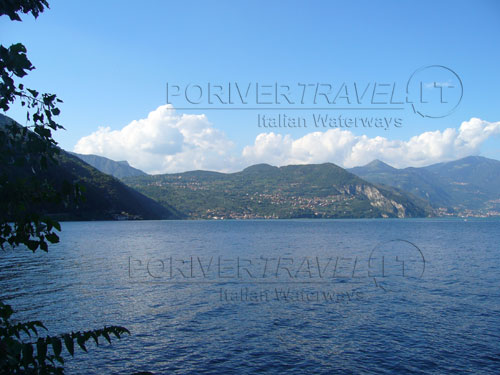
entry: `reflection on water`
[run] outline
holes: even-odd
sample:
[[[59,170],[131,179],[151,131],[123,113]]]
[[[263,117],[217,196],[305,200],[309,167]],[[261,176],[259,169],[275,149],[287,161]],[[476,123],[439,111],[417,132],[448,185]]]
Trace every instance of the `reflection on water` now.
[[[500,358],[500,293],[499,289],[500,221],[427,220],[184,221],[64,223],[60,244],[54,245],[47,254],[19,250],[3,252],[0,261],[1,297],[13,305],[21,319],[43,319],[52,333],[101,327],[105,324],[123,325],[131,330],[131,336],[67,360],[67,373],[76,374],[128,373],[145,370],[160,373],[301,373],[377,373],[384,374],[423,373],[496,373]]]

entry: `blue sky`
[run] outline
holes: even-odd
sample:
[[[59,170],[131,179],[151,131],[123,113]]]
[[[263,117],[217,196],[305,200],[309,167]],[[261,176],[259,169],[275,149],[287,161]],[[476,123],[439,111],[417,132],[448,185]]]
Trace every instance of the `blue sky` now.
[[[146,153],[131,163],[154,172],[201,167],[221,170],[230,163],[235,170],[252,162],[268,162],[278,164],[290,162],[330,161],[349,166],[375,155],[394,164],[399,159],[395,150],[364,155],[346,162],[335,152],[306,157],[296,141],[319,129],[303,128],[262,129],[257,126],[257,115],[267,111],[179,111],[175,116],[168,112],[151,128],[144,121],[130,137],[160,128],[169,127],[168,131],[161,131],[159,145],[147,146],[139,140],[132,141],[119,132],[134,120],[146,119],[149,113],[166,103],[165,83],[246,82],[397,82],[403,86],[417,68],[435,64],[449,67],[458,74],[463,84],[463,98],[457,109],[450,115],[439,119],[421,118],[408,108],[396,114],[403,119],[403,127],[386,129],[350,129],[351,143],[359,148],[386,145],[361,143],[363,135],[371,139],[382,137],[394,147],[389,141],[400,141],[404,147],[417,147],[406,143],[413,137],[437,130],[444,133],[447,128],[458,129],[463,122],[475,118],[482,119],[475,129],[500,122],[500,76],[497,71],[500,58],[500,3],[496,1],[459,2],[455,1],[384,2],[362,1],[339,2],[321,1],[286,2],[184,1],[175,3],[162,1],[73,1],[51,0],[51,8],[35,20],[26,15],[22,23],[9,21],[5,16],[0,19],[1,44],[21,42],[27,46],[30,59],[37,68],[24,80],[27,86],[58,94],[64,100],[60,122],[68,129],[57,133],[56,138],[63,148],[73,150],[82,138],[95,135],[81,142],[79,151],[87,150],[110,157],[133,159],[138,147]],[[429,156],[418,155],[399,166],[426,164],[474,152],[500,160],[500,140],[495,127],[477,146],[476,142],[467,148]],[[174,153],[222,138],[226,141],[217,146],[233,150],[216,161],[217,152],[202,148],[183,155],[180,162]],[[347,111],[346,116],[396,116],[395,112],[369,111]],[[178,125],[182,114],[206,114],[204,119],[190,118],[196,125]],[[329,134],[332,144],[321,140],[324,150],[339,146],[332,140],[341,138],[341,133]],[[271,131],[275,138],[261,136],[267,143],[257,150],[256,138]],[[7,114],[19,120],[25,119],[20,109],[15,108]],[[285,149],[288,157],[270,155],[272,142],[278,153]],[[187,159],[208,156],[210,160],[188,164]],[[314,112],[281,111],[310,118]],[[94,134],[100,127],[110,127],[106,137]],[[316,147],[310,136],[301,143],[303,147]],[[197,132],[211,133],[213,137],[199,138]],[[122,144],[107,144],[123,136]],[[255,149],[248,149],[242,162],[242,150],[253,145]]]

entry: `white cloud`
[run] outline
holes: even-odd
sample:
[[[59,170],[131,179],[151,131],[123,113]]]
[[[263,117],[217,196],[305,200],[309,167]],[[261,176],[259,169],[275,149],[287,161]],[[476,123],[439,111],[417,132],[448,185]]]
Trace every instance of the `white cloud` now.
[[[500,133],[500,122],[492,123],[476,118],[462,123],[459,129],[448,128],[442,131],[426,132],[411,138],[407,141],[399,140],[391,140],[378,136],[371,139],[365,135],[358,136],[348,130],[332,129],[325,132],[313,132],[295,140],[288,135],[284,136],[273,133],[262,133],[257,136],[253,145],[245,147],[243,151],[243,157],[249,164],[263,162],[278,165],[332,162],[345,167],[352,167],[366,164],[375,159],[379,159],[395,167],[423,166],[439,162],[454,160],[479,153],[481,144],[490,137]]]
[[[147,118],[133,121],[120,130],[112,130],[108,127],[101,127],[95,132],[79,140],[73,151],[84,154],[95,154],[107,157],[114,160],[126,160],[133,166],[149,173],[161,173],[174,172],[197,169],[218,170],[227,170],[230,165],[234,164],[234,157],[230,154],[235,145],[226,137],[224,133],[214,128],[205,115],[190,115],[186,114],[178,115],[171,105],[164,105],[149,113]]]
[[[114,160],[126,160],[132,165],[149,173],[168,173],[199,169],[223,171],[235,171],[256,163],[267,163],[273,165],[301,164],[331,162],[346,167],[351,167],[366,164],[377,158],[395,167],[422,166],[479,154],[482,143],[492,136],[500,133],[500,122],[493,123],[474,118],[462,123],[458,129],[450,128],[422,133],[407,140],[392,140],[379,136],[371,138],[365,135],[357,135],[348,130],[332,129],[325,132],[312,132],[296,139],[289,135],[276,134],[272,132],[259,134],[251,145],[244,147],[241,153],[236,152],[233,142],[221,131],[213,127],[205,115],[178,115],[171,105],[164,105],[151,112],[146,119],[133,121],[120,130],[112,130],[108,127],[101,127],[95,132],[79,140],[74,149],[75,152],[105,156]]]

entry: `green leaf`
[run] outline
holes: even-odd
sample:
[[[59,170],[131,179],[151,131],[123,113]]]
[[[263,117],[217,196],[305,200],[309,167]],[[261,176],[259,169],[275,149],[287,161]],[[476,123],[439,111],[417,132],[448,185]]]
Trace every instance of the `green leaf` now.
[[[0,317],[4,320],[8,320],[14,312],[11,306],[3,303],[4,302],[0,302]]]
[[[91,336],[94,340],[97,346],[99,345],[98,338],[98,336],[95,331],[91,331],[90,334]]]
[[[85,337],[79,334],[77,337],[77,342],[81,349],[87,352],[87,348],[85,346]]]
[[[32,240],[27,240],[26,243],[26,245],[30,250],[35,251],[37,249],[39,244],[38,241]]]
[[[61,227],[60,223],[56,221],[52,221],[52,224],[54,227],[55,228],[59,231],[61,231]]]
[[[53,232],[46,234],[46,236],[45,236],[48,241],[52,243],[57,243],[59,242],[59,238],[57,234]]]
[[[111,339],[109,335],[105,330],[104,332],[103,330],[102,335],[108,342],[109,343],[111,343]]]
[[[35,90],[31,89],[28,88],[27,91],[35,98],[37,98],[39,94],[39,92]]]
[[[45,241],[41,241],[43,242],[40,242],[40,246],[41,250],[46,251],[44,252],[48,252],[48,245]]]
[[[73,339],[69,334],[65,334],[63,337],[66,348],[71,355],[73,356],[74,354],[74,343]]]
[[[55,358],[60,357],[62,349],[62,344],[60,338],[56,337],[54,338],[52,338],[52,346],[54,353],[54,355],[57,357]]]
[[[47,343],[41,338],[39,338],[36,345],[37,345],[37,356],[39,360],[39,362],[45,362],[47,351]]]

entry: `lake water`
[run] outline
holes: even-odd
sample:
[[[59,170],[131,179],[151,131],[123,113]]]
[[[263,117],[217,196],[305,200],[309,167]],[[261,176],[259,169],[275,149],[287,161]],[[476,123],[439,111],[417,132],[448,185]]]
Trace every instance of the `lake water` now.
[[[60,243],[51,247],[48,254],[20,250],[0,252],[1,298],[17,309],[16,318],[44,320],[51,334],[95,328],[113,324],[127,327],[133,334],[97,348],[90,343],[88,355],[79,351],[73,359],[67,355],[67,374],[125,374],[137,371],[150,371],[157,374],[293,373],[356,374],[499,374],[500,368],[500,220],[448,220],[424,219],[419,220],[348,220],[76,222],[63,224]]]

